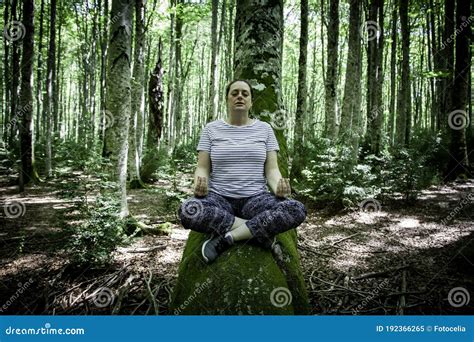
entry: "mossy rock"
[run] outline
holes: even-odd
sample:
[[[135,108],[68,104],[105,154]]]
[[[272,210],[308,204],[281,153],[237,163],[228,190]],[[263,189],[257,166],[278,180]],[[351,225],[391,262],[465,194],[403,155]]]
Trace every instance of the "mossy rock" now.
[[[303,276],[296,246],[296,231],[292,230],[278,235],[285,259],[277,261],[270,251],[251,243],[239,242],[221,255],[212,264],[208,265],[203,261],[201,254],[201,245],[206,240],[207,235],[192,231],[189,235],[180,265],[177,283],[174,289],[170,307],[171,314],[180,315],[300,315],[310,314],[310,309]]]

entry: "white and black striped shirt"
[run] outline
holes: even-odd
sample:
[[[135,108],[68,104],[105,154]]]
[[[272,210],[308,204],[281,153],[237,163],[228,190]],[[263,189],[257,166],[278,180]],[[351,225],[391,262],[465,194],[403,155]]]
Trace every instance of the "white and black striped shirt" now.
[[[267,190],[264,172],[264,165],[266,158],[266,152],[274,150],[279,151],[279,146],[272,128],[268,123],[256,119],[252,124],[244,126],[237,126],[231,125],[220,119],[207,124],[202,131],[196,151],[206,151],[210,154],[211,164],[211,171],[208,186],[208,191],[213,191],[223,196],[238,198],[248,197]]]

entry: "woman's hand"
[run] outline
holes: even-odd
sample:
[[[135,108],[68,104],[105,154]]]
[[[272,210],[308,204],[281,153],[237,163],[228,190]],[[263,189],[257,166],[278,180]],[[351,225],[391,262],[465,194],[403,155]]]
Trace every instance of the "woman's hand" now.
[[[291,189],[290,185],[289,178],[280,178],[278,182],[276,191],[275,193],[276,197],[288,197],[290,194],[291,196]]]
[[[194,192],[195,196],[199,197],[203,197],[207,195],[208,193],[208,182],[206,177],[197,176],[197,181],[195,185]]]

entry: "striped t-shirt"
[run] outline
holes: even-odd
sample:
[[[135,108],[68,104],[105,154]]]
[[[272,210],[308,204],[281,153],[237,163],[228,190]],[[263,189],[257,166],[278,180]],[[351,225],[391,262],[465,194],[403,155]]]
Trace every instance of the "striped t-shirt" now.
[[[220,119],[207,124],[202,131],[196,151],[206,151],[210,154],[211,164],[210,178],[208,184],[208,190],[213,191],[223,196],[238,198],[249,197],[268,190],[264,173],[264,164],[266,160],[266,152],[274,150],[279,151],[279,146],[272,128],[268,123],[256,119],[252,124],[244,126],[237,126],[231,125]]]

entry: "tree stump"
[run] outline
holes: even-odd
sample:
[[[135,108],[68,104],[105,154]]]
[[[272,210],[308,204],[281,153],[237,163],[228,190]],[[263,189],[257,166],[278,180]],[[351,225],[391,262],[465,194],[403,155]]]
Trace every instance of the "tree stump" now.
[[[170,308],[172,314],[181,315],[302,315],[311,313],[296,245],[296,230],[291,230],[277,236],[283,251],[283,260],[274,257],[270,251],[260,246],[247,242],[241,242],[237,243],[217,258],[212,264],[208,265],[203,261],[201,254],[201,245],[207,239],[207,235],[192,231],[188,238],[180,265],[177,283],[174,289]]]

